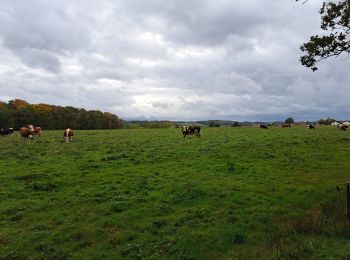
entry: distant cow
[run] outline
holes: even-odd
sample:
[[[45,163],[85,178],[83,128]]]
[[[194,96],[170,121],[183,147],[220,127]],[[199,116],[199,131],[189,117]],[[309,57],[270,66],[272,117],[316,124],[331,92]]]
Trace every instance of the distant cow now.
[[[27,127],[21,127],[19,131],[22,139],[25,139],[27,141],[31,141],[33,138],[34,134],[32,129]]]
[[[331,125],[334,126],[338,126],[340,124],[337,122],[332,122]]]
[[[263,124],[260,124],[259,127],[263,129],[268,129],[267,125]]]
[[[308,125],[307,126],[308,129],[312,129],[315,130],[315,126],[310,124]]]
[[[187,135],[191,135],[195,134],[196,137],[200,137],[200,128],[201,130],[200,126],[185,126],[185,125],[181,127],[184,139]]]
[[[34,135],[38,135],[40,137],[42,133],[42,128],[40,127],[34,127],[33,131]]]
[[[284,124],[282,124],[282,128],[289,128],[293,125],[292,124],[286,123]]]
[[[0,136],[1,134],[3,138],[5,135],[12,135],[14,131],[13,132],[13,128],[3,128],[5,129],[0,129]]]
[[[348,128],[348,126],[343,124],[338,124],[337,126],[338,130],[342,131],[346,131]]]
[[[72,129],[68,128],[64,131],[64,135],[63,135],[65,140],[67,143],[72,141],[74,134]]]

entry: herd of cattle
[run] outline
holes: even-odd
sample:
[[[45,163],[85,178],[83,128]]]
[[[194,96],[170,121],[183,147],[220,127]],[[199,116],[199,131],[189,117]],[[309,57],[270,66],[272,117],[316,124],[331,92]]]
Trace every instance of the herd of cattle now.
[[[350,125],[350,122],[336,122],[332,123],[332,125],[337,127],[339,131],[345,131],[347,130],[349,125]],[[308,124],[307,123],[306,128],[315,130],[316,128],[315,124]],[[281,127],[284,128],[289,128],[293,126],[293,124],[282,124]],[[268,126],[264,124],[260,124],[259,127],[263,129],[268,129]]]
[[[39,138],[42,134],[42,130],[43,131],[41,127],[34,127],[33,125],[29,125],[27,126],[21,127],[19,130],[20,135],[22,139],[23,140],[27,140],[25,141],[29,142],[37,135]],[[73,138],[74,134],[72,129],[68,128],[64,131],[63,137],[66,142],[71,142]],[[7,135],[12,135],[14,132],[13,128],[3,128],[5,129],[0,128],[0,134],[3,137]]]
[[[33,139],[35,135],[40,137],[43,131],[41,127],[35,127],[31,125],[19,128],[19,131],[21,138],[29,142]],[[192,126],[184,125],[180,127],[184,138],[189,135],[194,135],[197,137],[201,137],[200,133],[201,127],[199,126]],[[339,131],[346,131],[350,124],[350,122],[335,122],[331,124],[337,127]],[[63,137],[66,142],[71,142],[73,138],[74,134],[72,129],[68,128],[64,132]],[[3,137],[7,135],[11,135],[15,132],[13,128],[0,128],[0,135]],[[284,128],[289,128],[293,126],[293,124],[282,124],[281,127]],[[315,129],[315,124],[309,124],[305,126],[309,129]],[[268,129],[268,126],[264,124],[260,124],[258,128]]]

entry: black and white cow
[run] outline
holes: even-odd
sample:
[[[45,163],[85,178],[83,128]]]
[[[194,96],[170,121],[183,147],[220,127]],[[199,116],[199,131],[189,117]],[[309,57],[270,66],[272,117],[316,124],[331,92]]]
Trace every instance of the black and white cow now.
[[[306,126],[308,129],[312,129],[315,130],[315,125],[309,124]]]
[[[184,125],[180,128],[182,129],[182,133],[184,138],[188,135],[193,135],[193,134],[197,137],[198,137],[202,136],[200,134],[200,128],[201,130],[200,126],[188,126]]]
[[[13,132],[13,128],[3,128],[5,129],[0,129],[0,136],[1,134],[3,138],[5,135],[12,135],[14,131]]]

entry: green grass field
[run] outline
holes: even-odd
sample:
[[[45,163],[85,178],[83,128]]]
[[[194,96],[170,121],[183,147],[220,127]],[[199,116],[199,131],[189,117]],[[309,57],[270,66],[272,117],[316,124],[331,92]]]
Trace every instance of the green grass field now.
[[[69,144],[63,142],[63,131],[44,131],[42,138],[37,138],[30,144],[21,142],[17,133],[13,136],[0,139],[0,259],[116,259],[120,258],[177,259],[242,259],[257,258],[268,259],[343,258],[350,257],[350,228],[345,216],[345,196],[343,183],[350,179],[350,132],[339,132],[333,127],[318,127],[315,131],[296,127],[291,129],[271,128],[267,130],[254,128],[202,128],[202,138],[191,137],[183,140],[180,129],[146,129],[102,131],[75,131],[75,139]],[[336,190],[337,184],[342,190]]]

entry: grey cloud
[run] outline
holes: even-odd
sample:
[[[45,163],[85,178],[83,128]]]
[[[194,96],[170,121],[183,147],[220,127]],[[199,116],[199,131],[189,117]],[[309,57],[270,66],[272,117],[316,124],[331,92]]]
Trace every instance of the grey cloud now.
[[[21,58],[24,63],[30,67],[41,68],[46,69],[52,72],[58,72],[60,67],[58,55],[64,55],[78,50],[87,46],[89,42],[89,36],[86,29],[78,23],[75,22],[75,17],[70,16],[65,7],[64,2],[55,0],[54,1],[34,0],[29,2],[25,2],[17,0],[6,1],[1,2],[0,7],[7,12],[0,14],[0,36],[5,46]]]
[[[350,61],[346,59],[334,59],[321,64],[319,72],[313,73],[299,64],[299,45],[313,33],[319,32],[319,3],[312,1],[302,5],[289,1],[254,0],[240,1],[221,0],[217,1],[201,0],[187,1],[183,0],[167,1],[154,0],[146,1],[137,0],[123,1],[102,0],[98,2],[90,0],[65,1],[57,0],[50,1],[40,0],[26,1],[14,0],[5,0],[0,3],[0,57],[2,61],[0,68],[0,99],[22,98],[32,102],[41,102],[98,109],[117,113],[120,117],[187,120],[216,118],[246,120],[270,120],[281,119],[287,115],[302,119],[315,119],[326,116],[346,117],[349,75],[347,70]]]
[[[21,49],[21,50],[17,52],[20,56],[23,62],[24,63],[28,66],[34,68],[41,68],[51,72],[55,73],[59,72],[61,64],[58,58],[53,54],[44,50],[34,49],[29,49],[25,48],[27,49]]]

